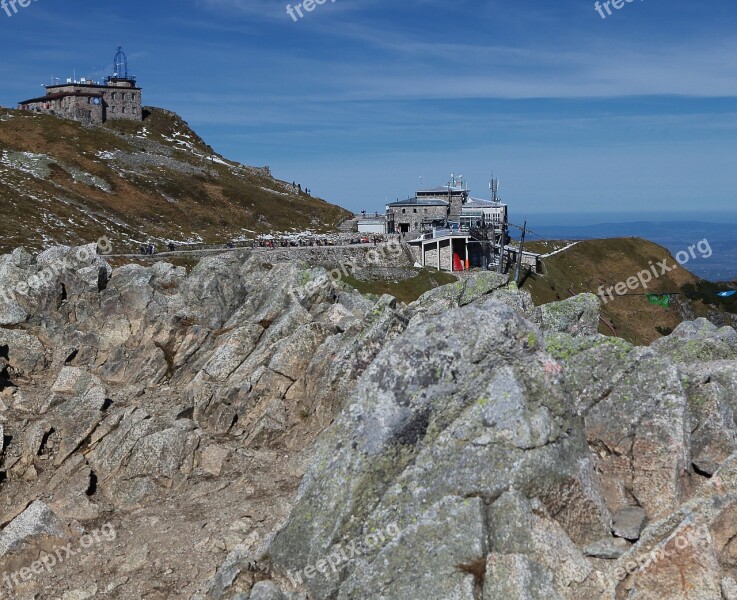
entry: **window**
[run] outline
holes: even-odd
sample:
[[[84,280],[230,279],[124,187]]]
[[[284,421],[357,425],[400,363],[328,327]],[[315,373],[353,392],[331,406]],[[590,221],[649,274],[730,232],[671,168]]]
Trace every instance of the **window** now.
[[[413,209],[413,211],[416,215],[417,212],[417,209],[415,209],[417,208]]]
[[[122,107],[121,111],[124,115],[126,112],[126,107],[124,107],[126,106]]]
[[[116,99],[116,94],[117,93],[113,92],[111,94],[111,99],[114,100]]]
[[[402,214],[405,214],[406,213],[406,209],[403,208],[402,210]]]

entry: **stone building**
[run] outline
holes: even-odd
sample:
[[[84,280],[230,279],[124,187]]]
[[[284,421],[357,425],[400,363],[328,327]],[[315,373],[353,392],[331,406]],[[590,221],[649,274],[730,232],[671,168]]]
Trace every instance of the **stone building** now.
[[[386,208],[387,216],[387,233],[419,233],[434,226],[444,226],[449,216],[449,203],[439,199],[421,199],[416,197],[388,204]]]
[[[114,72],[103,83],[83,78],[78,81],[67,79],[66,83],[46,86],[46,95],[21,102],[18,109],[50,114],[90,124],[98,125],[110,120],[123,120],[142,121],[142,89],[136,85],[136,78],[129,75],[127,58],[122,48],[118,48],[114,61]]]
[[[430,189],[417,191],[415,197],[388,204],[386,208],[387,222],[387,233],[419,233],[438,227],[454,226],[466,229],[482,226],[500,228],[508,219],[508,206],[500,202],[496,196],[496,186],[493,200],[484,200],[471,197],[468,187],[464,185],[460,178],[452,177],[448,185]]]

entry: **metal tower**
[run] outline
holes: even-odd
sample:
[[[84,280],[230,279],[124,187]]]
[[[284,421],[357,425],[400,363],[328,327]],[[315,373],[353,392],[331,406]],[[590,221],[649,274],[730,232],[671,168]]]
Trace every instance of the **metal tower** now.
[[[114,73],[112,77],[122,79],[128,79],[128,62],[127,57],[120,45],[114,58]]]

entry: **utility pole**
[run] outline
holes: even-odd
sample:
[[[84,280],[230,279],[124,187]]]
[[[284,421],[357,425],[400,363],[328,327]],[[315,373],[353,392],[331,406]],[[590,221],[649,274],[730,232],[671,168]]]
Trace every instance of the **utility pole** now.
[[[482,267],[485,272],[488,268],[488,251],[489,247],[488,236],[488,224],[484,221],[481,235],[482,239],[481,243],[482,251]]]
[[[505,248],[507,233],[507,223],[506,218],[503,222],[501,232],[501,236],[499,244],[499,254],[498,269],[498,273],[503,274],[504,272],[504,268]]]
[[[526,233],[526,219],[524,223],[521,236],[521,239],[514,278],[517,285],[519,285],[519,281],[522,259],[522,254],[523,252]]]

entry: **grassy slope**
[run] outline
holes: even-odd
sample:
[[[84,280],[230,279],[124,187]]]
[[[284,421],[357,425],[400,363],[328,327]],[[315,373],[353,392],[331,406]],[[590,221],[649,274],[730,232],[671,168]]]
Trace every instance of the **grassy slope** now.
[[[275,180],[264,170],[225,161],[200,139],[181,118],[167,111],[152,108],[143,123],[114,123],[101,127],[89,127],[52,117],[0,109],[0,201],[4,217],[0,225],[0,253],[21,245],[36,250],[53,242],[78,244],[107,234],[121,251],[147,239],[201,240],[217,243],[254,231],[258,232],[312,229],[319,231],[331,230],[350,213],[341,208],[305,194],[294,193],[289,185]],[[18,153],[33,153],[32,158]]]
[[[592,292],[596,294],[601,285],[608,287],[626,279],[649,267],[649,262],[657,263],[667,258],[667,266],[677,265],[676,261],[666,249],[649,241],[635,238],[584,241],[557,255],[544,259],[545,273],[528,278],[522,286],[531,292],[536,304],[546,303],[570,297],[569,288],[575,293]],[[634,296],[618,297],[601,307],[603,316],[613,323],[618,336],[640,344],[646,344],[660,337],[662,332],[672,330],[682,321],[675,306],[668,309],[649,304],[643,296]],[[675,292],[681,292],[696,287],[701,288],[704,283],[684,268],[680,267],[652,281],[647,290],[640,289],[632,290],[631,294]],[[702,302],[693,302],[692,307],[697,316],[704,316],[708,309]],[[599,331],[611,335],[609,329],[602,325]],[[556,243],[555,247],[563,247],[566,243]],[[680,296],[679,300],[688,302],[685,296]],[[541,247],[532,251],[542,251]]]
[[[416,300],[424,293],[436,287],[456,282],[457,278],[451,274],[422,268],[415,277],[399,281],[372,280],[368,281],[359,280],[349,276],[343,278],[343,281],[363,294],[371,294],[375,295],[388,294],[393,296],[400,301],[408,304]]]

